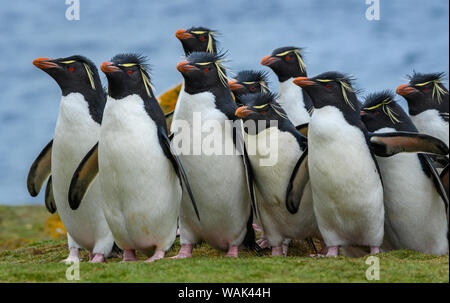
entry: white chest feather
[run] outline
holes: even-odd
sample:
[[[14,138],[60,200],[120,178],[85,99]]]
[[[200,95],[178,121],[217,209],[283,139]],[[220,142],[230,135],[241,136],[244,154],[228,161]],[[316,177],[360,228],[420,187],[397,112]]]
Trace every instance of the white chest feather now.
[[[279,88],[278,92],[280,97],[276,100],[280,104],[287,114],[290,121],[296,126],[309,122],[310,118],[309,114],[304,105],[302,89],[298,86],[293,83],[293,77],[287,80],[279,83]]]
[[[69,204],[67,199],[69,186],[74,172],[83,158],[98,140],[100,131],[100,125],[90,118],[88,104],[82,95],[78,93],[72,93],[61,98],[60,110],[55,130],[54,141],[52,151],[52,174],[53,188],[55,200],[59,214],[65,227],[73,239],[81,246],[90,250],[99,239],[95,237],[102,237],[110,235],[101,207],[101,196],[97,180],[94,181],[78,209],[74,211],[70,209]]]
[[[101,136],[99,144],[99,175],[104,201],[105,215],[116,240],[122,248],[146,250],[154,245],[166,250],[173,240],[181,195],[179,180],[171,163],[164,153],[159,142],[156,124],[145,111],[142,99],[136,95],[131,95],[119,100],[108,97],[101,129]]]
[[[449,123],[442,119],[438,111],[436,110],[427,110],[415,116],[411,116],[411,119],[420,132],[433,136],[441,140],[447,144],[448,147],[449,143]]]
[[[314,200],[314,208],[320,229],[328,245],[344,245],[348,244],[371,245],[380,245],[383,235],[383,219],[384,215],[383,200],[383,192],[380,178],[361,129],[347,123],[342,113],[335,107],[327,106],[315,110],[312,116],[308,132],[309,158],[309,170]]]
[[[182,90],[170,130],[175,134],[172,141],[175,146],[188,144],[189,148],[187,154],[179,155],[185,169],[198,205],[201,221],[198,222],[190,204],[188,197],[184,191],[180,216],[181,232],[181,239],[183,243],[191,243],[203,239],[215,247],[224,249],[231,245],[239,244],[245,234],[245,228],[249,215],[250,207],[245,178],[244,167],[240,156],[226,155],[222,152],[209,154],[202,148],[194,152],[194,148],[204,146],[206,138],[220,138],[216,142],[221,146],[231,146],[232,153],[235,149],[232,136],[232,129],[225,127],[227,119],[226,115],[216,108],[214,95],[208,92],[191,95]],[[215,125],[220,127],[205,127]]]

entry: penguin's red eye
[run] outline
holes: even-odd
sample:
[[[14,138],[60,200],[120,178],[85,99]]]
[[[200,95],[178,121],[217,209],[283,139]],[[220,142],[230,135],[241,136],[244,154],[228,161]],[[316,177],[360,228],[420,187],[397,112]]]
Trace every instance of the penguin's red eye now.
[[[424,87],[423,92],[428,92],[429,90],[429,88],[425,88]]]
[[[255,91],[256,88],[253,86],[251,86],[250,89],[251,91]]]
[[[267,110],[264,110],[260,112],[261,114],[266,115],[267,114]]]
[[[328,85],[327,83],[326,88],[328,88],[328,89],[332,87],[329,83]]]
[[[132,70],[128,70],[127,72],[129,75],[133,74],[133,71]]]
[[[204,72],[209,72],[209,68],[204,68]]]
[[[379,111],[375,111],[374,114],[375,115],[379,115],[380,112]]]
[[[200,41],[204,41],[205,39],[205,37],[204,36],[200,36],[199,39]]]
[[[290,56],[286,56],[285,59],[287,61],[288,61],[292,58]]]
[[[70,67],[67,69],[71,72],[74,72],[75,68],[74,70],[74,67]]]

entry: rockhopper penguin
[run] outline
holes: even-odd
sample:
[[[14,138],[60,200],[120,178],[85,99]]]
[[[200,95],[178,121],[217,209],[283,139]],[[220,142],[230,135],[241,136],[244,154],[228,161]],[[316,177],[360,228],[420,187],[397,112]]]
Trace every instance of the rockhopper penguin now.
[[[304,62],[301,48],[289,46],[275,49],[270,56],[266,56],[261,60],[261,64],[269,67],[278,76],[279,84],[278,93],[279,97],[276,101],[280,104],[287,114],[289,119],[296,126],[298,126],[309,122],[312,109],[311,99],[306,92],[292,82],[293,78],[307,76],[306,70],[306,66]]]
[[[69,199],[75,204],[79,204],[89,185],[98,173],[102,194],[104,198],[103,209],[116,243],[124,250],[123,261],[137,260],[134,250],[138,250],[151,257],[145,261],[149,262],[162,258],[175,240],[182,190],[181,178],[183,177],[189,194],[185,203],[191,203],[190,198],[194,205],[194,218],[198,221],[196,206],[182,167],[176,155],[172,152],[163,113],[154,96],[145,58],[135,54],[119,54],[112,58],[111,62],[102,62],[101,69],[108,79],[108,94],[98,146],[94,147],[85,157],[75,173],[70,188]]]
[[[224,56],[205,52],[193,52],[187,57],[187,61],[183,61],[178,64],[177,68],[184,78],[185,85],[179,96],[179,101],[176,107],[171,131],[174,133],[173,144],[188,150],[180,156],[190,180],[192,188],[199,206],[201,221],[197,220],[193,211],[182,203],[180,213],[180,237],[181,249],[175,258],[184,258],[192,256],[193,245],[203,239],[214,248],[227,251],[227,256],[238,257],[238,246],[244,242],[248,245],[254,244],[254,234],[251,226],[252,220],[251,201],[246,180],[246,168],[238,151],[236,139],[230,126],[235,118],[234,113],[237,108],[234,102],[228,85],[224,67],[221,65]],[[196,137],[201,139],[201,128],[208,128],[206,139],[214,139],[214,147],[219,148],[218,153],[207,153],[203,150],[204,142],[192,142]],[[180,128],[178,121],[183,124],[187,122],[187,129]],[[231,154],[225,151],[226,146],[231,147]],[[182,201],[187,198],[184,191]],[[206,127],[213,124],[217,127]]]
[[[316,221],[313,209],[311,188],[309,182],[308,168],[303,154],[307,147],[307,139],[301,135],[287,118],[286,114],[279,104],[274,100],[275,96],[270,93],[255,93],[240,96],[244,106],[239,107],[235,114],[244,121],[244,134],[247,150],[256,149],[256,154],[249,153],[250,162],[253,169],[255,182],[257,189],[257,208],[259,217],[269,245],[272,249],[272,255],[277,256],[282,255],[282,243],[285,238],[303,240],[318,233]],[[260,165],[260,160],[269,157],[269,153],[277,153],[277,162],[270,166]],[[271,146],[267,146],[266,140],[270,140]],[[287,208],[295,208],[294,213]],[[259,140],[265,142],[260,145]]]
[[[383,240],[384,228],[384,213],[382,181],[368,140],[367,131],[361,121],[360,117],[359,102],[353,89],[350,78],[338,72],[327,72],[312,78],[300,77],[295,79],[294,83],[305,89],[311,98],[314,108],[308,130],[308,165],[313,198],[314,210],[319,229],[328,248],[327,256],[338,256],[339,246],[369,246],[371,253],[378,253]]]
[[[62,92],[59,115],[57,120],[53,142],[48,145],[37,159],[37,166],[33,165],[29,178],[29,188],[37,186],[37,193],[44,178],[39,178],[46,170],[48,176],[51,165],[51,185],[53,193],[55,206],[67,231],[70,254],[66,261],[79,261],[79,248],[89,249],[91,262],[103,262],[111,252],[114,241],[104,216],[102,208],[102,198],[98,182],[94,182],[85,197],[83,205],[75,211],[71,209],[68,199],[69,187],[73,173],[84,156],[94,144],[98,141],[106,97],[95,65],[85,57],[79,55],[60,59],[38,58],[33,61],[34,65],[47,73],[57,82]]]
[[[228,82],[230,88],[233,94],[235,101],[238,106],[244,105],[240,97],[244,95],[249,94],[265,92],[269,92],[268,83],[268,77],[267,72],[263,71],[249,70],[244,70],[239,72],[236,76],[234,80]]]

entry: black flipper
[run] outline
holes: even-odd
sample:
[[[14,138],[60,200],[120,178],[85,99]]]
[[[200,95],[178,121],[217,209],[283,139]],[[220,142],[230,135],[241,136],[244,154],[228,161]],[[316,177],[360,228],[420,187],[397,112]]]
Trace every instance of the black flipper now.
[[[447,164],[447,165],[443,170],[440,175],[440,179],[446,191],[447,195],[448,198],[449,194],[449,164]]]
[[[79,206],[90,186],[96,177],[99,169],[98,164],[98,143],[96,143],[86,155],[82,160],[75,172],[72,178],[71,183],[69,189],[69,204],[72,210],[76,210]]]
[[[52,183],[52,177],[50,176],[47,183],[45,193],[45,205],[47,209],[51,214],[55,213],[57,209],[53,194]]]
[[[235,131],[234,135],[235,145],[239,152],[241,153],[244,166],[247,184],[247,188],[251,201],[251,206],[256,218],[258,218],[258,211],[256,205],[256,201],[254,189],[254,176],[253,172],[244,141],[244,138],[242,132],[242,127],[233,127],[234,131]]]
[[[29,171],[27,179],[27,187],[30,195],[34,197],[38,195],[46,179],[50,176],[51,172],[51,158],[53,138],[44,148],[38,156],[34,161]]]
[[[180,179],[180,184],[182,184],[181,180],[183,180],[190,198],[196,214],[199,221],[200,221],[200,217],[196,202],[193,194],[187,177],[181,162],[176,154],[172,149],[170,140],[165,131],[163,127],[158,127],[158,136],[166,156],[169,158],[177,174]]]
[[[300,125],[299,125],[295,127],[297,130],[302,136],[307,138],[308,133],[308,129],[309,123],[305,123]]]
[[[445,143],[438,139],[429,135],[407,132],[402,132],[381,133],[369,133],[370,142],[373,148],[375,155],[383,157],[388,157],[403,152],[418,152],[430,154],[447,155],[449,151],[448,147]]]
[[[449,159],[448,156],[438,155],[429,155],[433,163],[436,168],[442,168],[446,167],[449,163]]]
[[[253,211],[250,211],[250,214],[249,219],[247,222],[247,231],[243,241],[243,244],[247,249],[255,251],[258,255],[261,255],[263,250],[256,242],[256,238],[255,231],[253,228]]]
[[[299,208],[301,199],[303,195],[304,189],[309,180],[308,165],[308,161],[307,157],[308,153],[308,149],[305,149],[299,160],[294,168],[289,181],[286,194],[286,206],[289,212],[293,214],[297,213]]]
[[[449,202],[447,194],[444,186],[441,181],[440,177],[437,171],[433,165],[431,160],[428,155],[424,154],[418,154],[418,156],[422,164],[423,168],[426,172],[432,179],[436,189],[441,197],[445,205],[446,214],[448,219],[448,210]]]

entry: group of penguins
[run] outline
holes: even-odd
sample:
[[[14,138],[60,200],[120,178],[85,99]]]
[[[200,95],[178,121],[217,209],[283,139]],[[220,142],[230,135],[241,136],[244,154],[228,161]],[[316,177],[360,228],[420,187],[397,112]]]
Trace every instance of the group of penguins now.
[[[79,249],[90,251],[90,262],[104,262],[118,247],[124,261],[137,261],[136,250],[148,256],[148,262],[163,258],[179,234],[181,247],[175,258],[188,258],[199,241],[226,252],[226,256],[237,257],[240,245],[255,250],[270,248],[274,256],[286,255],[290,240],[304,240],[314,246],[313,238],[322,243],[317,255],[335,256],[339,255],[359,256],[397,249],[408,249],[439,255],[448,253],[448,151],[449,136],[448,119],[449,105],[448,90],[443,84],[443,73],[422,74],[414,72],[408,83],[398,87],[396,93],[408,101],[409,115],[398,104],[394,93],[388,90],[370,94],[361,103],[351,77],[339,72],[327,72],[308,78],[301,47],[281,47],[262,59],[261,64],[271,69],[278,77],[279,87],[277,96],[269,91],[266,71],[241,70],[231,82],[227,79],[223,53],[217,51],[217,32],[202,26],[175,32],[187,57],[176,66],[184,81],[175,88],[177,99],[174,111],[164,113],[154,92],[145,58],[136,54],[119,54],[99,66],[107,80],[107,90],[103,88],[96,66],[87,58],[77,55],[61,59],[38,58],[32,63],[53,78],[61,88],[62,96],[53,140],[44,148],[32,165],[27,182],[29,193],[36,197],[46,181],[45,203],[51,214],[57,210],[67,231],[69,255],[65,261],[79,261]],[[175,139],[192,147],[194,133],[171,130],[170,125],[178,119],[194,125],[193,113],[201,113],[201,124],[211,119],[224,126],[227,121],[265,121],[255,128],[213,129],[212,134],[232,143],[236,153],[229,155],[183,155],[175,153],[172,143]],[[247,151],[248,143],[270,133],[277,133],[278,160],[273,166],[261,166],[260,162],[267,150]],[[254,230],[261,230],[261,236],[257,241]]]

